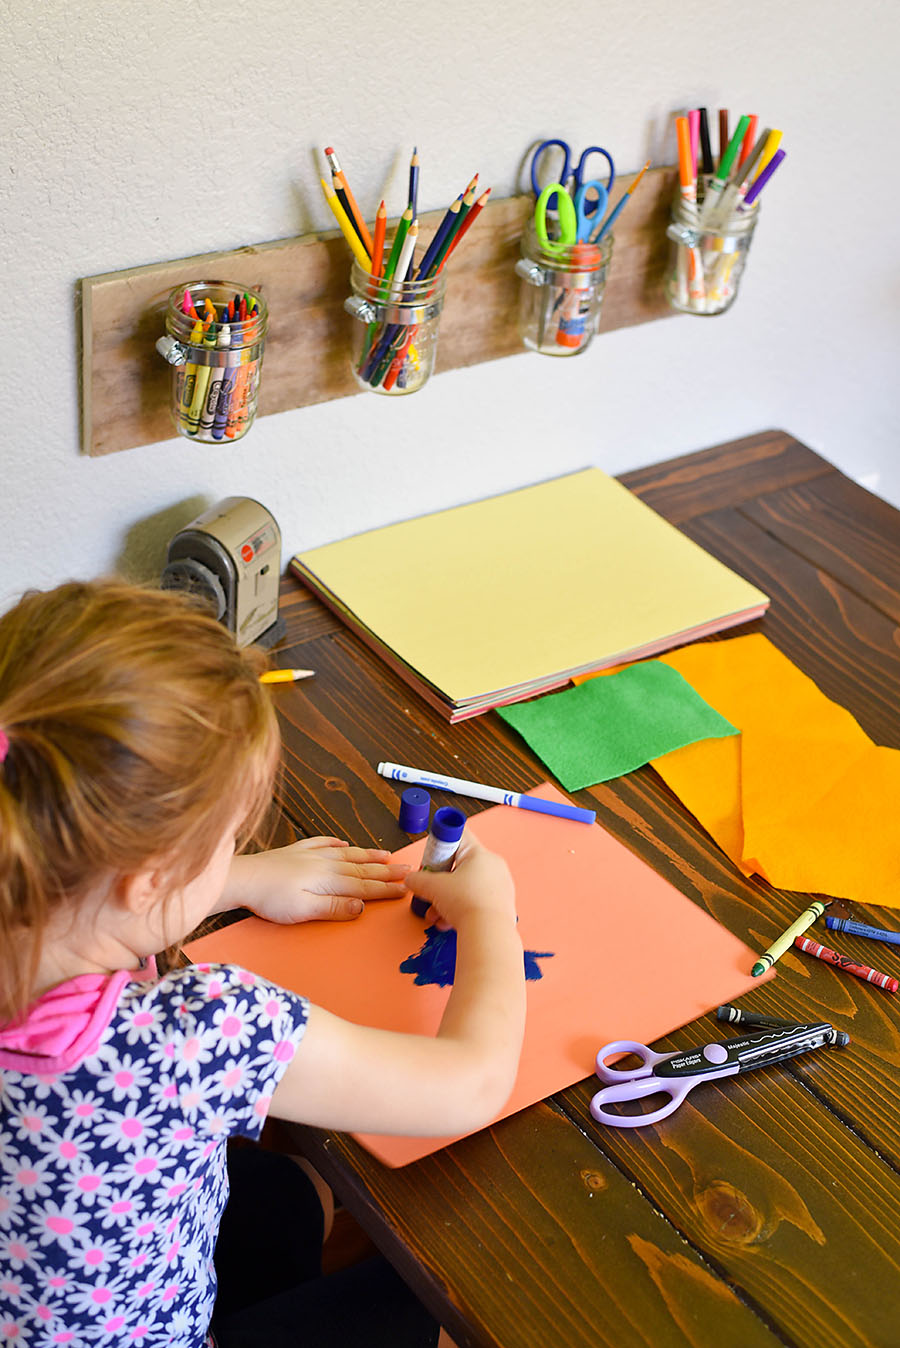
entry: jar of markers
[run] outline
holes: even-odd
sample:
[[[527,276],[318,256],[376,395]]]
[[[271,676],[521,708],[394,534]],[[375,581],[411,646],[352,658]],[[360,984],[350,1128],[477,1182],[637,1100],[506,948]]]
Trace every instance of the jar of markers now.
[[[758,205],[746,210],[730,212],[725,219],[714,218],[709,224],[699,224],[696,207],[678,197],[673,201],[667,234],[671,244],[665,287],[666,296],[671,307],[681,312],[700,315],[718,315],[729,309],[736,299],[758,217]]]
[[[169,297],[166,313],[166,333],[155,345],[171,366],[170,411],[178,434],[202,443],[225,444],[242,438],[252,426],[256,414],[268,318],[267,304],[259,292],[228,281],[203,281],[176,288]]]

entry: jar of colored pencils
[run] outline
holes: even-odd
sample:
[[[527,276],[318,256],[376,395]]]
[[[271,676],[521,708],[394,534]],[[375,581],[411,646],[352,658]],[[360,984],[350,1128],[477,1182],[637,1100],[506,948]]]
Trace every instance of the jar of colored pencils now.
[[[731,211],[724,219],[713,213],[704,221],[702,198],[699,207],[678,197],[673,203],[667,234],[671,242],[669,261],[665,281],[665,294],[672,308],[685,313],[710,316],[725,313],[735,301],[758,217],[758,206],[754,205],[743,211]]]
[[[177,287],[169,297],[166,313],[166,335],[157,340],[157,349],[171,365],[170,410],[178,434],[203,443],[227,444],[243,437],[255,420],[268,317],[267,304],[260,293],[226,281],[203,281]]]
[[[353,317],[351,351],[352,366],[356,380],[361,388],[387,395],[401,395],[415,392],[425,384],[433,371],[446,283],[446,277],[439,273],[423,279],[400,281],[375,278],[355,261],[351,273],[351,294],[343,306]]]
[[[521,243],[522,256],[515,265],[521,279],[518,322],[520,336],[528,349],[550,356],[571,356],[586,351],[598,325],[613,245],[613,235],[608,233],[596,243],[582,242],[567,244],[538,241],[533,220],[527,224]]]

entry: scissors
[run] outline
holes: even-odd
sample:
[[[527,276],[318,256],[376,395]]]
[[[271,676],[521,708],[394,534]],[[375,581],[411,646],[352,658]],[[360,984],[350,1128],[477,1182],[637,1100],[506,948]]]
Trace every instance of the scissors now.
[[[549,183],[539,194],[535,210],[535,232],[543,251],[549,251],[587,241],[595,226],[599,225],[606,210],[607,190],[599,180],[591,180],[577,188],[573,199],[564,189],[561,183]],[[547,216],[550,198],[557,197],[557,232],[555,238],[551,238],[547,228]],[[595,188],[598,194],[596,202],[589,199],[588,192]],[[596,214],[589,215],[590,205],[596,205]]]
[[[716,1042],[685,1052],[658,1054],[639,1042],[623,1040],[608,1043],[597,1053],[596,1074],[606,1085],[591,1099],[590,1112],[595,1120],[616,1127],[637,1127],[658,1122],[675,1111],[692,1089],[702,1082],[735,1075],[786,1060],[829,1044],[843,1047],[848,1037],[826,1022],[794,1025],[786,1029],[776,1029]],[[653,1112],[625,1114],[608,1110],[606,1106],[638,1101],[654,1095],[668,1096],[668,1100]],[[641,1060],[640,1066],[633,1068],[608,1066],[606,1060],[615,1054],[636,1054]]]
[[[586,186],[599,188],[596,208],[584,212],[593,217],[593,223],[598,225],[606,210],[609,195],[612,191],[615,179],[615,166],[611,155],[601,146],[589,146],[583,151],[576,165],[572,168],[572,153],[568,144],[560,139],[546,139],[538,145],[531,159],[531,181],[535,196],[539,197],[542,191],[538,177],[538,166],[542,155],[551,147],[558,147],[563,153],[562,169],[558,181],[553,186],[555,195],[561,185],[568,189],[570,177],[574,179],[574,193]],[[587,159],[593,153],[598,153],[606,159],[609,166],[609,178],[605,185],[594,179],[585,184],[585,167]],[[550,204],[549,209],[559,210],[558,201]]]

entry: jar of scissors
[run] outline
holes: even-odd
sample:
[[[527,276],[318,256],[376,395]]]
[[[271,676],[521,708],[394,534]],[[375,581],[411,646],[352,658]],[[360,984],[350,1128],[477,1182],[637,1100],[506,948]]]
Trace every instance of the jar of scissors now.
[[[570,148],[566,142],[554,139],[541,142],[531,160],[531,179],[537,202],[533,218],[527,224],[521,245],[522,256],[515,266],[520,277],[519,332],[526,347],[546,355],[569,356],[586,350],[598,324],[613,240],[607,210],[615,176],[614,159],[599,145],[586,148],[573,170]],[[558,147],[563,157],[559,178],[541,187],[538,167],[552,147]],[[587,160],[592,153],[603,157],[608,163],[608,181],[585,178]]]

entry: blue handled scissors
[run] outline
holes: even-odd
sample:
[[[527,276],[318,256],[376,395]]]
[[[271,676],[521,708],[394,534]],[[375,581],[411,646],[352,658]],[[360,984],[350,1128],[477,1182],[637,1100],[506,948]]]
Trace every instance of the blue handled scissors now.
[[[558,146],[563,156],[562,168],[554,189],[558,190],[560,183],[568,190],[570,177],[574,180],[574,193],[585,187],[585,168],[589,155],[596,153],[604,157],[609,165],[609,178],[604,186],[595,179],[588,182],[588,186],[601,187],[596,207],[585,212],[593,218],[593,224],[599,224],[607,207],[609,195],[612,191],[615,179],[615,166],[611,155],[603,148],[595,145],[585,148],[573,169],[572,153],[568,144],[560,139],[546,139],[538,145],[531,159],[531,181],[535,196],[539,197],[542,190],[538,176],[539,161],[548,149]],[[558,201],[550,204],[549,209],[560,209]]]
[[[716,1042],[685,1052],[660,1054],[635,1041],[621,1040],[608,1043],[597,1053],[596,1074],[606,1085],[591,1099],[590,1112],[596,1121],[617,1127],[636,1127],[656,1123],[675,1111],[691,1090],[702,1082],[723,1078],[786,1060],[829,1044],[843,1046],[847,1038],[828,1023],[809,1023]],[[626,1114],[609,1110],[607,1106],[640,1101],[655,1095],[669,1096],[666,1102],[650,1113]],[[636,1068],[607,1066],[609,1056],[635,1053],[642,1061]]]

